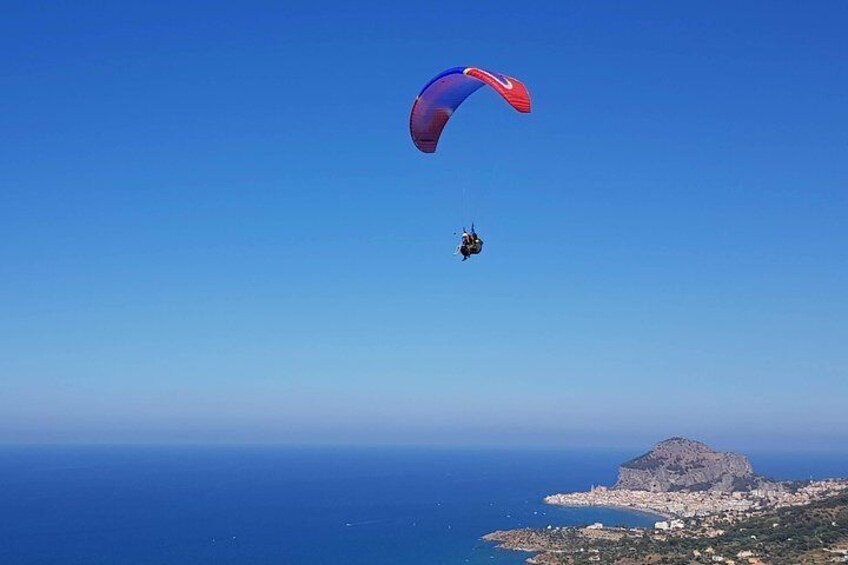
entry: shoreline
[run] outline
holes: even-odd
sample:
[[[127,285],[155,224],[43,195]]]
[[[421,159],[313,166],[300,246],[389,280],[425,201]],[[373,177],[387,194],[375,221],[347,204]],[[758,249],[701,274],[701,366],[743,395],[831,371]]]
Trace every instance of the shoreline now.
[[[819,529],[844,531],[848,537],[848,479],[826,479],[789,490],[788,483],[772,483],[776,489],[728,492],[691,491],[655,492],[597,487],[588,492],[550,495],[543,500],[545,504],[566,508],[603,508],[657,519],[653,527],[624,527],[601,523],[566,526],[549,525],[546,529],[526,528],[491,532],[480,538],[500,549],[530,554],[526,562],[547,565],[560,564],[569,559],[574,563],[598,562],[636,564],[634,551],[644,560],[655,554],[690,559],[694,563],[712,562],[713,555],[729,561],[738,556],[752,557],[762,554],[761,547],[752,542],[752,531],[782,551],[791,552],[797,550],[787,540],[804,533],[794,529],[799,517],[820,522]],[[772,531],[777,527],[790,528],[785,539],[774,538]],[[841,552],[842,545],[832,544],[831,551]],[[843,555],[848,559],[848,542]],[[688,544],[681,554],[681,544]]]
[[[801,504],[776,506],[734,517],[726,516],[718,522],[711,523],[712,516],[682,520],[655,529],[610,527],[600,525],[551,527],[543,530],[530,528],[495,531],[481,538],[501,550],[521,552],[528,555],[524,563],[540,565],[591,565],[596,562],[623,565],[658,563],[676,563],[709,564],[719,562],[762,565],[785,563],[815,563],[848,562],[848,480],[831,482],[835,488],[818,491],[817,496]]]
[[[544,498],[544,503],[555,506],[572,507],[604,507],[631,510],[668,519],[705,519],[722,516],[728,517],[745,515],[772,508],[803,505],[846,487],[846,481],[830,480],[812,481],[801,487],[789,488],[789,483],[772,483],[770,490],[758,489],[731,492],[717,491],[670,491],[662,492],[594,487],[590,491],[551,495]]]
[[[558,503],[548,502],[548,496],[543,499],[544,504],[557,508],[568,509],[583,509],[592,508],[612,510],[646,517],[655,518],[659,521],[668,520],[679,518],[679,516],[671,512],[666,512],[654,509],[647,506],[633,506],[624,504],[606,503],[583,504],[577,503]],[[585,493],[572,493],[575,494],[587,494]]]
[[[668,520],[678,518],[673,514],[659,511],[648,508],[611,504],[568,505],[566,504],[549,504],[552,506],[563,508],[593,508],[606,509],[620,511],[658,519],[657,521]]]

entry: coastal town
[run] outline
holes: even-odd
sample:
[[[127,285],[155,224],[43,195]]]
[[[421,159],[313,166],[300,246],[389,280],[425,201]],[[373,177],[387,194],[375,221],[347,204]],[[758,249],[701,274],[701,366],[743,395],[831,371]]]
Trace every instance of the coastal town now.
[[[715,452],[703,444],[682,438],[672,438],[660,443],[644,455],[622,464],[615,487],[594,486],[587,492],[550,495],[543,500],[548,504],[571,507],[611,507],[653,514],[659,518],[652,528],[621,528],[598,523],[576,527],[548,526],[542,529],[525,529],[493,532],[482,538],[504,549],[531,553],[527,564],[548,565],[603,563],[630,565],[662,563],[775,565],[790,564],[848,563],[848,478],[811,481],[776,481],[755,474],[746,458],[736,454]]]
[[[670,518],[711,518],[715,520],[734,521],[766,511],[787,507],[806,505],[848,489],[848,480],[833,480],[814,481],[791,488],[786,484],[774,483],[770,490],[758,489],[731,492],[713,491],[684,491],[658,492],[612,489],[601,486],[594,487],[588,492],[550,495],[543,500],[548,504],[571,507],[596,506],[601,507],[618,507],[656,514]]]

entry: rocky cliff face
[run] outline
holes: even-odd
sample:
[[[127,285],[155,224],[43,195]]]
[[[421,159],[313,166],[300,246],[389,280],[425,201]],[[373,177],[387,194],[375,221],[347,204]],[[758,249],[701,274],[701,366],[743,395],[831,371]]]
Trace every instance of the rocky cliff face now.
[[[738,454],[715,452],[703,443],[678,437],[669,439],[659,443],[649,452],[625,463],[619,468],[619,478],[614,488],[621,489],[663,492],[682,490],[690,491],[709,490],[728,492],[757,488],[762,480],[755,475],[747,458]]]

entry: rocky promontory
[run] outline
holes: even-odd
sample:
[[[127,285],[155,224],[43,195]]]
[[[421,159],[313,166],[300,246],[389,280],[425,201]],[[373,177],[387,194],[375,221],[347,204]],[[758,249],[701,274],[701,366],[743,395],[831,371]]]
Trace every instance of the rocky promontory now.
[[[700,442],[680,437],[675,437],[661,442],[648,452],[621,465],[619,469],[619,477],[614,489],[659,492],[688,491],[707,491],[732,492],[749,490],[758,486],[763,480],[754,474],[751,464],[746,457],[732,453],[717,452]]]
[[[714,451],[700,442],[676,437],[661,442],[648,452],[621,465],[617,483],[613,488],[593,487],[590,491],[551,495],[545,498],[546,503],[559,506],[583,507],[590,506],[626,508],[661,515],[652,528],[632,528],[610,527],[600,524],[515,530],[493,532],[483,538],[501,548],[536,554],[527,563],[550,565],[605,563],[624,565],[671,563],[750,563],[776,565],[803,563],[848,563],[848,480],[774,481],[756,475],[745,456]]]
[[[636,509],[668,517],[683,518],[714,516],[738,516],[765,509],[805,504],[832,490],[832,484],[828,482],[774,481],[755,474],[747,458],[741,455],[714,451],[703,443],[678,437],[660,442],[649,452],[620,465],[618,482],[613,488],[593,487],[590,491],[551,495],[545,498],[545,503],[561,506],[600,506]]]

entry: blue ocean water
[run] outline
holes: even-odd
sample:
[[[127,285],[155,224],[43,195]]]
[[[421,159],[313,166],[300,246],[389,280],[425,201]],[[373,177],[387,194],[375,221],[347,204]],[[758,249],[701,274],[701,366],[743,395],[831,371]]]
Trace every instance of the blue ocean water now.
[[[299,564],[398,565],[474,564],[519,565],[528,555],[500,551],[480,541],[480,536],[495,529],[599,522],[635,526],[652,524],[652,516],[602,509],[557,509],[540,504],[544,494],[585,489],[594,484],[612,484],[618,463],[634,453],[346,448],[330,449],[261,447],[0,447],[0,564],[115,564]],[[809,459],[762,456],[756,463],[764,473],[783,478],[802,478],[815,473],[848,475],[848,459],[830,457],[811,463]]]

